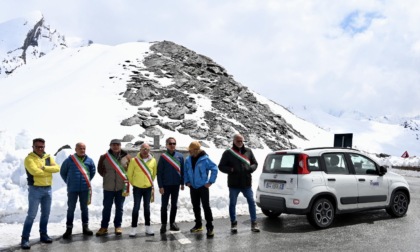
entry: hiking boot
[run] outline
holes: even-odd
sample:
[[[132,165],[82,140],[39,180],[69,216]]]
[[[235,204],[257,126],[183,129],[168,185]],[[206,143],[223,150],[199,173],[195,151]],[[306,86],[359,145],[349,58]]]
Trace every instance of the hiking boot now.
[[[238,232],[237,227],[237,221],[235,221],[231,223],[231,233],[237,233]]]
[[[93,231],[89,229],[89,228],[87,224],[84,224],[83,227],[83,234],[86,235],[91,236],[93,235]]]
[[[203,229],[202,225],[197,225],[197,224],[191,229],[190,230],[191,233],[201,232]]]
[[[254,232],[260,232],[260,230],[257,222],[255,221],[251,223],[251,231]]]
[[[132,227],[132,228],[129,234],[129,237],[135,237],[137,234],[137,227]]]
[[[171,225],[170,223],[170,230],[173,231],[179,231],[180,230],[176,223],[172,223]]]
[[[64,238],[62,239],[70,239],[72,235],[72,228],[67,228],[65,232],[62,237]]]
[[[150,226],[145,226],[145,232],[147,236],[153,236],[154,234],[154,232],[151,226],[149,225]]]
[[[207,237],[208,238],[213,238],[214,236],[214,228],[210,228],[208,229],[207,230],[207,235],[206,233]]]
[[[26,250],[30,249],[31,247],[29,242],[29,238],[23,238],[22,236],[21,243],[21,249]]]
[[[115,235],[122,235],[122,228],[120,227],[116,227],[115,230]]]
[[[41,233],[40,235],[40,239],[41,243],[52,243],[53,241],[48,235],[47,233]]]
[[[160,234],[162,234],[166,233],[166,225],[162,225],[160,229]]]
[[[96,236],[104,236],[108,234],[108,229],[106,228],[101,228],[96,232]]]

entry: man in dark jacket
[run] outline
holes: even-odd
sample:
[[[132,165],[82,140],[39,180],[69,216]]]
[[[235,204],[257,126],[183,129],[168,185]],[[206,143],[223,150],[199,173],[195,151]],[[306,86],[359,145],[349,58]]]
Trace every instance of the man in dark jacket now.
[[[86,144],[78,142],[75,148],[76,153],[74,155],[70,155],[63,163],[60,170],[60,175],[67,185],[68,198],[67,205],[68,205],[67,214],[66,231],[63,235],[63,239],[71,239],[74,216],[77,201],[79,198],[83,229],[83,234],[88,235],[93,235],[93,233],[88,226],[89,221],[88,210],[88,205],[90,204],[92,193],[92,189],[90,181],[92,180],[96,172],[96,168],[92,159],[85,154],[86,148]]]
[[[221,172],[228,174],[228,182],[230,203],[229,206],[229,211],[231,223],[231,233],[237,233],[236,206],[237,200],[239,193],[242,193],[247,200],[251,219],[251,230],[254,232],[260,232],[256,219],[256,208],[252,188],[252,174],[257,168],[258,164],[253,154],[252,150],[244,146],[244,137],[239,134],[235,134],[233,140],[233,146],[224,152],[218,166]]]
[[[115,235],[122,235],[122,230],[121,226],[122,224],[123,208],[125,197],[129,195],[129,190],[130,186],[126,172],[131,158],[129,154],[121,149],[121,140],[117,139],[113,139],[110,143],[110,148],[107,153],[101,156],[98,163],[98,172],[103,178],[103,206],[101,228],[97,231],[96,236],[103,236],[108,234],[108,227],[111,215],[112,206],[115,201],[115,214],[114,219]]]
[[[171,199],[170,222],[170,231],[179,231],[179,227],[176,225],[175,221],[177,210],[177,204],[179,193],[179,189],[184,190],[184,158],[182,153],[176,151],[176,139],[170,136],[166,141],[167,151],[161,155],[158,162],[157,171],[157,177],[160,194],[162,195],[161,202],[161,225],[160,233],[163,234],[166,232],[167,220],[167,210],[170,197]]]

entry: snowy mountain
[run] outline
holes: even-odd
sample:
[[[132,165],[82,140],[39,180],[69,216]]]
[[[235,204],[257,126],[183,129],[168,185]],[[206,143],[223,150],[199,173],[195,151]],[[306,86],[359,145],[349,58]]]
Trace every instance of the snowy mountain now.
[[[4,78],[15,71],[19,67],[43,56],[54,50],[67,48],[68,46],[75,45],[80,46],[89,44],[89,41],[81,40],[73,40],[70,44],[66,41],[65,37],[47,23],[46,22],[42,14],[38,11],[31,12],[31,14],[24,18],[17,18],[0,24],[0,78]]]

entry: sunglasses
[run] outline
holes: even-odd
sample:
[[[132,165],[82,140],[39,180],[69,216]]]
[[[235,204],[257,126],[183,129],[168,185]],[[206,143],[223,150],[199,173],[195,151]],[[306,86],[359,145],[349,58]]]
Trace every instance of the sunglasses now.
[[[169,142],[171,143],[168,143],[168,145],[175,145],[177,144],[173,142]]]
[[[145,151],[150,151],[150,149],[148,148],[143,148],[140,150]]]
[[[39,149],[44,149],[46,147],[44,146],[34,146],[34,148]]]

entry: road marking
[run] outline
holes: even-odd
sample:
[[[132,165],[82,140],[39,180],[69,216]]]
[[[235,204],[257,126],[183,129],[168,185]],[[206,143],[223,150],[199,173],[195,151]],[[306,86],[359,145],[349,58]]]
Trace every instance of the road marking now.
[[[179,231],[170,231],[170,232],[176,239],[179,243],[184,245],[185,244],[189,244],[192,242],[187,238]]]

